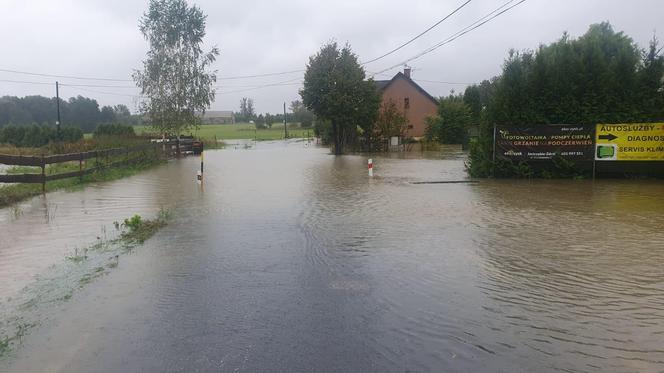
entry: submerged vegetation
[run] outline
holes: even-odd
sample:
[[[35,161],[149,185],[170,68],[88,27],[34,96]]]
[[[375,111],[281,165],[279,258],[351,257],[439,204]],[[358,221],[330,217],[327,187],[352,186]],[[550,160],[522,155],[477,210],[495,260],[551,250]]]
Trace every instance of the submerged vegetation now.
[[[32,284],[23,289],[17,297],[6,302],[0,303],[0,330],[0,358],[6,356],[14,347],[22,342],[22,338],[34,327],[42,321],[37,308],[58,302],[69,301],[76,290],[107,274],[119,265],[120,255],[128,252],[152,237],[162,228],[166,226],[170,217],[169,211],[162,208],[154,219],[144,219],[139,214],[127,219],[121,224],[114,221],[117,237],[109,240],[99,236],[95,244],[83,249],[74,249],[74,253],[65,257],[62,265],[56,265]]]
[[[126,218],[122,225],[128,229],[122,233],[120,239],[126,244],[141,244],[152,236],[160,229],[165,226],[170,216],[169,212],[165,210],[161,210],[157,218],[150,220],[143,220],[140,215],[135,215],[127,220]]]

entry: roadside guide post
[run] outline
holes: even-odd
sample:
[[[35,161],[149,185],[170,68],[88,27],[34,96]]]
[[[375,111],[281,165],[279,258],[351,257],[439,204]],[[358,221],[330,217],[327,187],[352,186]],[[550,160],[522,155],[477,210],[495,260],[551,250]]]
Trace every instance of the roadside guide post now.
[[[368,173],[369,177],[373,177],[373,161],[372,159],[368,159]]]
[[[200,170],[198,171],[197,180],[200,184],[201,183],[203,182],[204,164],[204,151],[201,151],[200,162]]]

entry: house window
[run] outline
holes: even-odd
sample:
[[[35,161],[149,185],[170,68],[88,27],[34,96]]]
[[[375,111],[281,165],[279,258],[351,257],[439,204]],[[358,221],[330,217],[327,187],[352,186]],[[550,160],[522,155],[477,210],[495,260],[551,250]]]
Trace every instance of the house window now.
[[[410,107],[410,101],[408,97],[407,96],[404,100],[404,107],[405,109],[409,109]]]
[[[413,129],[414,128],[413,125],[408,125],[408,129]]]

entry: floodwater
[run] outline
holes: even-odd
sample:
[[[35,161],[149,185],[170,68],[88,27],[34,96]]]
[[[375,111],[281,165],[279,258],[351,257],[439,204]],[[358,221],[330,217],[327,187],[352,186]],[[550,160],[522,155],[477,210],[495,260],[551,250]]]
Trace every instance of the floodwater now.
[[[656,181],[565,181],[481,180],[477,183],[443,184],[411,184],[416,181],[465,181],[463,153],[374,156],[375,178],[367,178],[366,157],[353,155],[338,157],[302,142],[279,142],[207,152],[204,189],[194,182],[198,158],[176,161],[137,176],[68,193],[54,193],[22,205],[20,210],[0,209],[0,294],[7,303],[30,289],[36,275],[49,270],[75,248],[94,243],[100,235],[113,235],[112,222],[136,213],[152,217],[163,207],[172,210],[172,222],[144,245],[120,257],[118,266],[75,292],[69,300],[39,305],[41,319],[0,367],[10,372],[439,372],[664,372],[664,183]]]

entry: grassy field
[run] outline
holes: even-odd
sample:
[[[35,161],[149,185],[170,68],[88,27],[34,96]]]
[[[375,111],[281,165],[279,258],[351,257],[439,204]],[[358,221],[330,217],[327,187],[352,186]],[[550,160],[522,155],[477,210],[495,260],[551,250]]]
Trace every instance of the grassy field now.
[[[198,130],[192,131],[192,135],[205,139],[215,139],[215,135],[218,140],[245,139],[270,140],[279,140],[284,138],[284,131],[283,124],[274,124],[272,128],[255,130],[255,125],[246,123],[238,124],[201,125]],[[289,138],[300,138],[313,137],[313,129],[305,129],[297,127],[291,129],[292,124],[289,124],[288,132]],[[142,126],[134,126],[135,130],[137,134],[151,131],[150,127]]]

